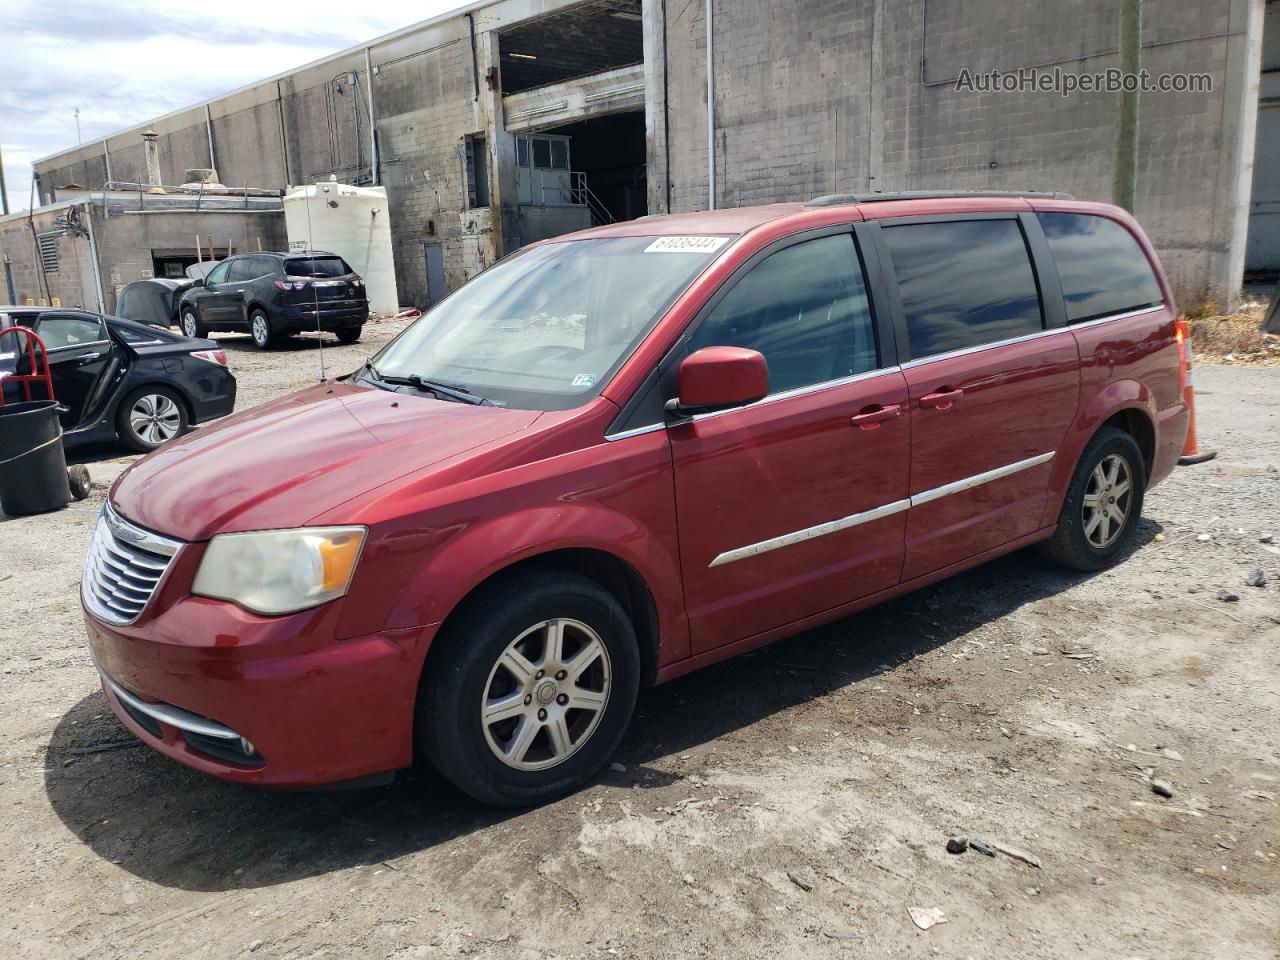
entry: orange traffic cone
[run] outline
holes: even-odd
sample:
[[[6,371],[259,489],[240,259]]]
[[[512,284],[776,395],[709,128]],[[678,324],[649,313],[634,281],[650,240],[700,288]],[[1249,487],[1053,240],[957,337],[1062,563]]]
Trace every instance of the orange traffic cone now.
[[[1189,412],[1189,424],[1183,451],[1178,460],[1178,465],[1190,465],[1204,462],[1216,458],[1217,452],[1213,450],[1203,451],[1199,448],[1196,433],[1195,403],[1192,382],[1192,340],[1188,323],[1179,318],[1176,322],[1176,339],[1178,343],[1183,387],[1184,402]]]

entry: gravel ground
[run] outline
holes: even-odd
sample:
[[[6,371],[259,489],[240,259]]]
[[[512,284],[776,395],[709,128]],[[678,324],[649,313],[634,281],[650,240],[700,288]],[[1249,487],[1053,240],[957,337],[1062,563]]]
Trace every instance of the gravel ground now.
[[[1022,552],[894,602],[646,693],[616,766],[578,794],[540,809],[512,813],[481,809],[422,771],[387,789],[337,794],[256,792],[206,779],[136,745],[106,708],[85,650],[76,594],[83,551],[107,481],[128,463],[113,450],[93,451],[94,496],[55,515],[0,522],[0,843],[1,953],[13,957],[621,957],[1270,958],[1280,955],[1280,652],[1280,370],[1197,366],[1201,440],[1221,450],[1216,462],[1182,469],[1149,496],[1136,550],[1120,567],[1095,575],[1065,574]],[[242,337],[225,337],[245,407],[305,384],[318,374],[314,343],[256,354]],[[1005,854],[946,853],[946,839],[958,834],[1026,851],[1039,867]],[[395,328],[387,323],[357,346],[324,350],[330,372],[348,369]],[[936,907],[948,922],[921,931],[908,910]],[[1246,585],[1256,568],[1268,577],[1264,587]]]

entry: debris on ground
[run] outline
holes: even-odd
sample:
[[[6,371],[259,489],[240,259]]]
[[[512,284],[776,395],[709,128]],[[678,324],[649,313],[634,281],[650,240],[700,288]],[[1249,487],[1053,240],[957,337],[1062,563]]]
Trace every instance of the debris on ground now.
[[[1152,792],[1162,797],[1169,798],[1173,798],[1173,787],[1168,781],[1160,778],[1155,778],[1151,780],[1151,786]]]
[[[1266,573],[1260,568],[1254,568],[1249,574],[1246,579],[1246,584],[1252,587],[1265,588],[1267,581]]]
[[[1219,315],[1211,309],[1207,311],[1209,315],[1189,318],[1196,359],[1214,359],[1231,364],[1280,365],[1280,340],[1268,336],[1261,328],[1267,305],[1261,303],[1252,303],[1233,314]]]
[[[997,852],[995,848],[984,841],[976,838],[973,838],[968,840],[968,847],[988,857],[995,857]]]
[[[993,841],[992,845],[995,849],[1009,857],[1019,860],[1029,865],[1038,869],[1042,868],[1041,861],[1034,855],[1015,847],[1003,844],[999,842]]]
[[[138,747],[143,745],[142,741],[135,739],[123,741],[118,741],[82,747],[74,747],[69,749],[68,753],[78,756]]]
[[[1239,601],[1239,595],[1223,590],[1216,595],[1218,600],[1229,603],[1234,603]]]
[[[948,922],[946,917],[940,909],[933,907],[920,907],[912,906],[907,909],[913,923],[921,930],[927,930],[936,925]]]
[[[808,869],[800,868],[800,869],[787,871],[786,876],[796,887],[806,892],[811,892],[814,888],[816,881],[816,877],[814,873]]]
[[[609,770],[614,773],[624,773],[627,771],[627,767],[623,764],[617,761],[609,763]]]
[[[948,839],[946,846],[947,852],[954,854],[960,854],[965,852],[969,845],[968,839],[963,836],[955,836]]]

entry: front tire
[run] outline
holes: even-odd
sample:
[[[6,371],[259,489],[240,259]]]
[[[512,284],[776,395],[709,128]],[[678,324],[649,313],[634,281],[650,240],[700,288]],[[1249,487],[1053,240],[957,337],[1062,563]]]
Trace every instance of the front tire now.
[[[265,312],[260,309],[255,309],[250,316],[250,331],[254,344],[258,349],[265,350],[271,346],[276,339],[271,323]]]
[[[492,585],[471,598],[438,639],[420,686],[416,722],[416,741],[437,770],[461,790],[484,803],[505,807],[537,804],[567,794],[588,780],[612,755],[627,728],[638,693],[640,670],[638,644],[632,624],[617,600],[595,582],[571,573],[547,569]]]
[[[1114,427],[1104,427],[1092,438],[1082,455],[1070,482],[1054,535],[1042,545],[1042,552],[1058,564],[1079,571],[1096,571],[1110,566],[1132,541],[1142,509],[1145,491],[1145,464],[1140,450],[1131,435]]]
[[[176,392],[166,387],[155,385],[140,388],[130,393],[120,405],[117,416],[117,435],[126,445],[141,452],[150,452],[168,441],[186,433],[190,427],[186,405]]]
[[[199,320],[193,307],[185,307],[181,313],[179,325],[184,336],[192,338],[205,338],[207,334],[207,329]]]

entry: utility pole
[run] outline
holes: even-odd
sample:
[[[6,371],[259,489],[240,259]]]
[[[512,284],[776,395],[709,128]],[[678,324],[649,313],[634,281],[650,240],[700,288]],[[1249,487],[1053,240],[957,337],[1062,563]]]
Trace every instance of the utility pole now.
[[[80,125],[79,116],[80,112],[78,107],[74,109],[75,122],[77,134],[77,140],[78,144],[82,144],[81,130]]]
[[[5,216],[9,215],[10,211],[7,195],[2,153],[0,151],[0,208]]]
[[[1122,79],[1122,86],[1119,95],[1113,179],[1113,203],[1131,212],[1134,208],[1137,185],[1137,153],[1139,118],[1139,102],[1138,75],[1141,64],[1141,28],[1142,0],[1120,0],[1119,47],[1119,63]]]

